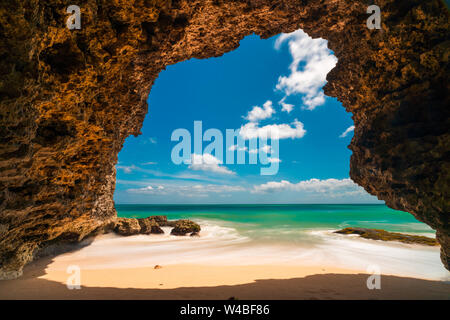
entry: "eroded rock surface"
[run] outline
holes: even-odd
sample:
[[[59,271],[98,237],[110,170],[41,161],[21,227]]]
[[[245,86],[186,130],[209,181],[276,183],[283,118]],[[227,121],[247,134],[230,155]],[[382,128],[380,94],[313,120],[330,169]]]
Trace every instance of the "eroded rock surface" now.
[[[356,234],[364,238],[374,240],[391,241],[395,241],[412,244],[418,244],[422,245],[435,246],[439,245],[436,239],[428,237],[422,236],[413,235],[391,232],[386,231],[381,229],[377,229],[359,228],[349,227],[341,230],[335,231],[335,233],[347,235],[352,234]]]
[[[350,148],[353,152],[350,173],[352,179],[393,208],[407,211],[437,230],[444,264],[449,268],[449,129],[449,13],[441,0],[377,0],[382,11],[382,30],[369,30],[366,26],[368,1],[347,0],[123,0],[84,0],[77,3],[81,8],[81,30],[68,30],[66,9],[72,2],[61,0],[2,0],[0,7],[0,278],[19,277],[22,268],[40,248],[66,240],[78,241],[105,228],[116,216],[113,199],[117,156],[127,136],[139,134],[147,108],[146,100],[153,82],[165,66],[192,58],[216,57],[237,48],[243,36],[255,33],[264,38],[302,28],[312,36],[327,39],[339,62],[328,76],[325,94],[338,98],[353,115],[356,128]]]
[[[183,236],[187,234],[188,233],[195,236],[196,234],[197,236],[201,229],[198,224],[192,221],[185,219],[181,219],[183,220],[178,220],[175,224],[173,229],[171,230],[171,234],[174,235]]]
[[[165,226],[174,227],[171,232],[173,235],[184,235],[190,232],[199,232],[201,228],[198,224],[190,220],[185,219],[175,220],[167,220],[167,216],[152,216],[144,218],[128,218],[118,217],[114,222],[113,226],[105,230],[105,232],[109,232],[112,230],[116,233],[123,236],[127,236],[141,234],[161,234],[165,232],[160,228]]]

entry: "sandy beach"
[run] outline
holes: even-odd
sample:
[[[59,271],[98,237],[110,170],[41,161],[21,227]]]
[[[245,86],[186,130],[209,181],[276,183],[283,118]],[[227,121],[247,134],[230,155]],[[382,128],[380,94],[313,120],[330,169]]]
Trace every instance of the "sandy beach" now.
[[[235,229],[204,223],[200,237],[170,235],[170,228],[164,228],[165,233],[161,235],[140,235],[124,237],[111,234],[102,235],[74,247],[68,252],[39,259],[25,267],[23,276],[17,280],[0,281],[0,299],[231,299],[365,299],[450,299],[450,286],[448,274],[438,262],[438,248],[374,241],[351,236],[348,238],[328,232],[313,232],[310,236],[317,241],[308,245],[284,243],[266,243],[252,241],[238,234]],[[371,275],[366,266],[377,266],[381,271],[380,289],[370,290],[366,284]],[[80,289],[69,289],[67,283],[72,284],[78,270]]]
[[[236,298],[241,300],[248,299],[414,299],[450,299],[450,284],[444,282],[385,275],[381,276],[381,290],[369,290],[366,285],[367,279],[370,275],[347,270],[316,267],[265,266],[227,266],[183,265],[163,266],[158,269],[150,268],[81,270],[81,289],[68,290],[66,283],[70,274],[50,268],[52,259],[40,259],[25,268],[23,278],[0,282],[0,299],[225,299]]]

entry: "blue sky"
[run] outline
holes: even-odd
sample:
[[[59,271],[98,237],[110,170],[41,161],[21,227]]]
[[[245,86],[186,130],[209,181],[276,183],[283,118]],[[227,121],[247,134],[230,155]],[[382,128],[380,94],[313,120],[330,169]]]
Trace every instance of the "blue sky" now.
[[[351,153],[347,147],[353,135],[351,117],[336,99],[324,96],[322,91],[326,74],[335,64],[337,60],[327,48],[325,40],[310,38],[301,31],[264,40],[256,36],[249,36],[242,40],[239,48],[220,57],[202,60],[194,59],[170,66],[160,74],[153,87],[148,98],[149,110],[139,137],[128,137],[119,156],[115,197],[116,203],[364,203],[378,203],[377,199],[369,195],[349,179],[349,161]],[[199,162],[177,165],[172,162],[171,151],[178,142],[170,140],[173,131],[179,128],[185,128],[193,135],[195,121],[202,121],[203,131],[212,128],[220,130],[225,135],[225,129],[239,129],[242,137],[276,129],[280,136],[278,154],[268,148],[264,152],[278,164],[278,172],[273,175],[260,175],[261,169],[270,165],[250,164],[229,164],[215,154],[198,154]],[[248,157],[249,149],[243,152]]]

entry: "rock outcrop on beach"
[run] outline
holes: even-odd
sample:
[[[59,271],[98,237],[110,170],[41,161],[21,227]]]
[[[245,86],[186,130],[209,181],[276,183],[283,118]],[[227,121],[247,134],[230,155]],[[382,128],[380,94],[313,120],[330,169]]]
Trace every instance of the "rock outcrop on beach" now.
[[[335,231],[335,233],[347,235],[352,234],[356,234],[364,238],[373,240],[392,241],[397,241],[405,243],[425,245],[432,246],[438,246],[439,244],[436,239],[428,237],[398,233],[390,232],[381,229],[377,229],[361,228],[348,227],[341,230]]]
[[[124,236],[128,236],[140,234],[163,234],[164,232],[160,227],[173,227],[170,234],[177,235],[185,235],[188,233],[199,233],[201,229],[200,225],[188,219],[174,220],[167,220],[167,216],[152,216],[144,218],[126,218],[118,217],[115,222],[112,228],[105,229],[105,233],[109,232],[111,229],[117,234]]]
[[[152,217],[149,217],[145,218],[137,219],[141,228],[140,233],[145,234],[161,234],[165,232],[160,228],[160,224],[154,219]]]
[[[117,218],[116,223],[114,227],[114,232],[120,235],[127,236],[139,234],[160,234],[165,232],[160,228],[158,223],[154,219],[148,218],[136,219],[132,218]]]
[[[200,230],[200,226],[196,223],[192,221],[184,219],[180,220],[178,220],[175,224],[173,229],[171,231],[171,235],[176,235],[183,236],[189,233],[192,235],[193,234],[197,234],[197,236]]]
[[[141,232],[141,225],[140,225],[138,220],[133,218],[117,218],[117,220],[116,224],[114,228],[114,232],[120,235],[127,236],[140,234]]]
[[[392,208],[409,212],[437,231],[443,264],[450,269],[449,185],[450,167],[448,157],[450,140],[448,40],[450,36],[448,11],[442,0],[377,0],[382,12],[382,30],[369,30],[366,25],[368,1],[362,0],[213,0],[123,0],[86,0],[79,3],[81,10],[81,30],[69,30],[66,26],[68,2],[56,0],[7,0],[0,4],[0,278],[15,278],[39,250],[50,244],[71,240],[78,241],[103,229],[117,218],[113,198],[118,153],[128,135],[138,135],[148,108],[146,100],[154,81],[165,67],[192,58],[217,57],[237,48],[242,38],[254,33],[264,38],[301,28],[311,36],[325,38],[338,59],[337,65],[327,76],[326,95],[337,98],[353,116],[356,130],[350,146],[352,152],[350,174],[352,179]]]

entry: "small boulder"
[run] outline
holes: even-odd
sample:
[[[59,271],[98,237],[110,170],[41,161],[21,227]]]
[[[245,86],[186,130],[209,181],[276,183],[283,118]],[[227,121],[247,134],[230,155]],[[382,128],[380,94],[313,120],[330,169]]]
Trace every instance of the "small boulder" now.
[[[116,223],[114,228],[114,232],[120,235],[124,236],[128,236],[135,235],[140,233],[141,227],[137,219],[131,218],[117,218]]]
[[[159,216],[151,216],[146,219],[152,219],[157,222],[159,226],[165,226],[167,222],[167,216],[157,215]]]
[[[157,215],[159,216],[153,216],[147,217],[156,221],[160,227],[175,227],[177,220],[169,220],[168,221],[167,216]]]
[[[171,232],[172,235],[183,236],[187,234],[188,233],[195,233],[200,231],[200,226],[196,223],[190,220],[184,219],[183,219],[176,221],[176,222]]]
[[[193,237],[200,237],[200,236],[199,232],[193,232],[193,234],[192,232],[190,236]]]
[[[143,218],[137,219],[139,224],[141,228],[140,233],[143,234],[160,234],[165,232],[160,228],[160,227],[157,221],[151,217],[146,217],[148,218]]]

